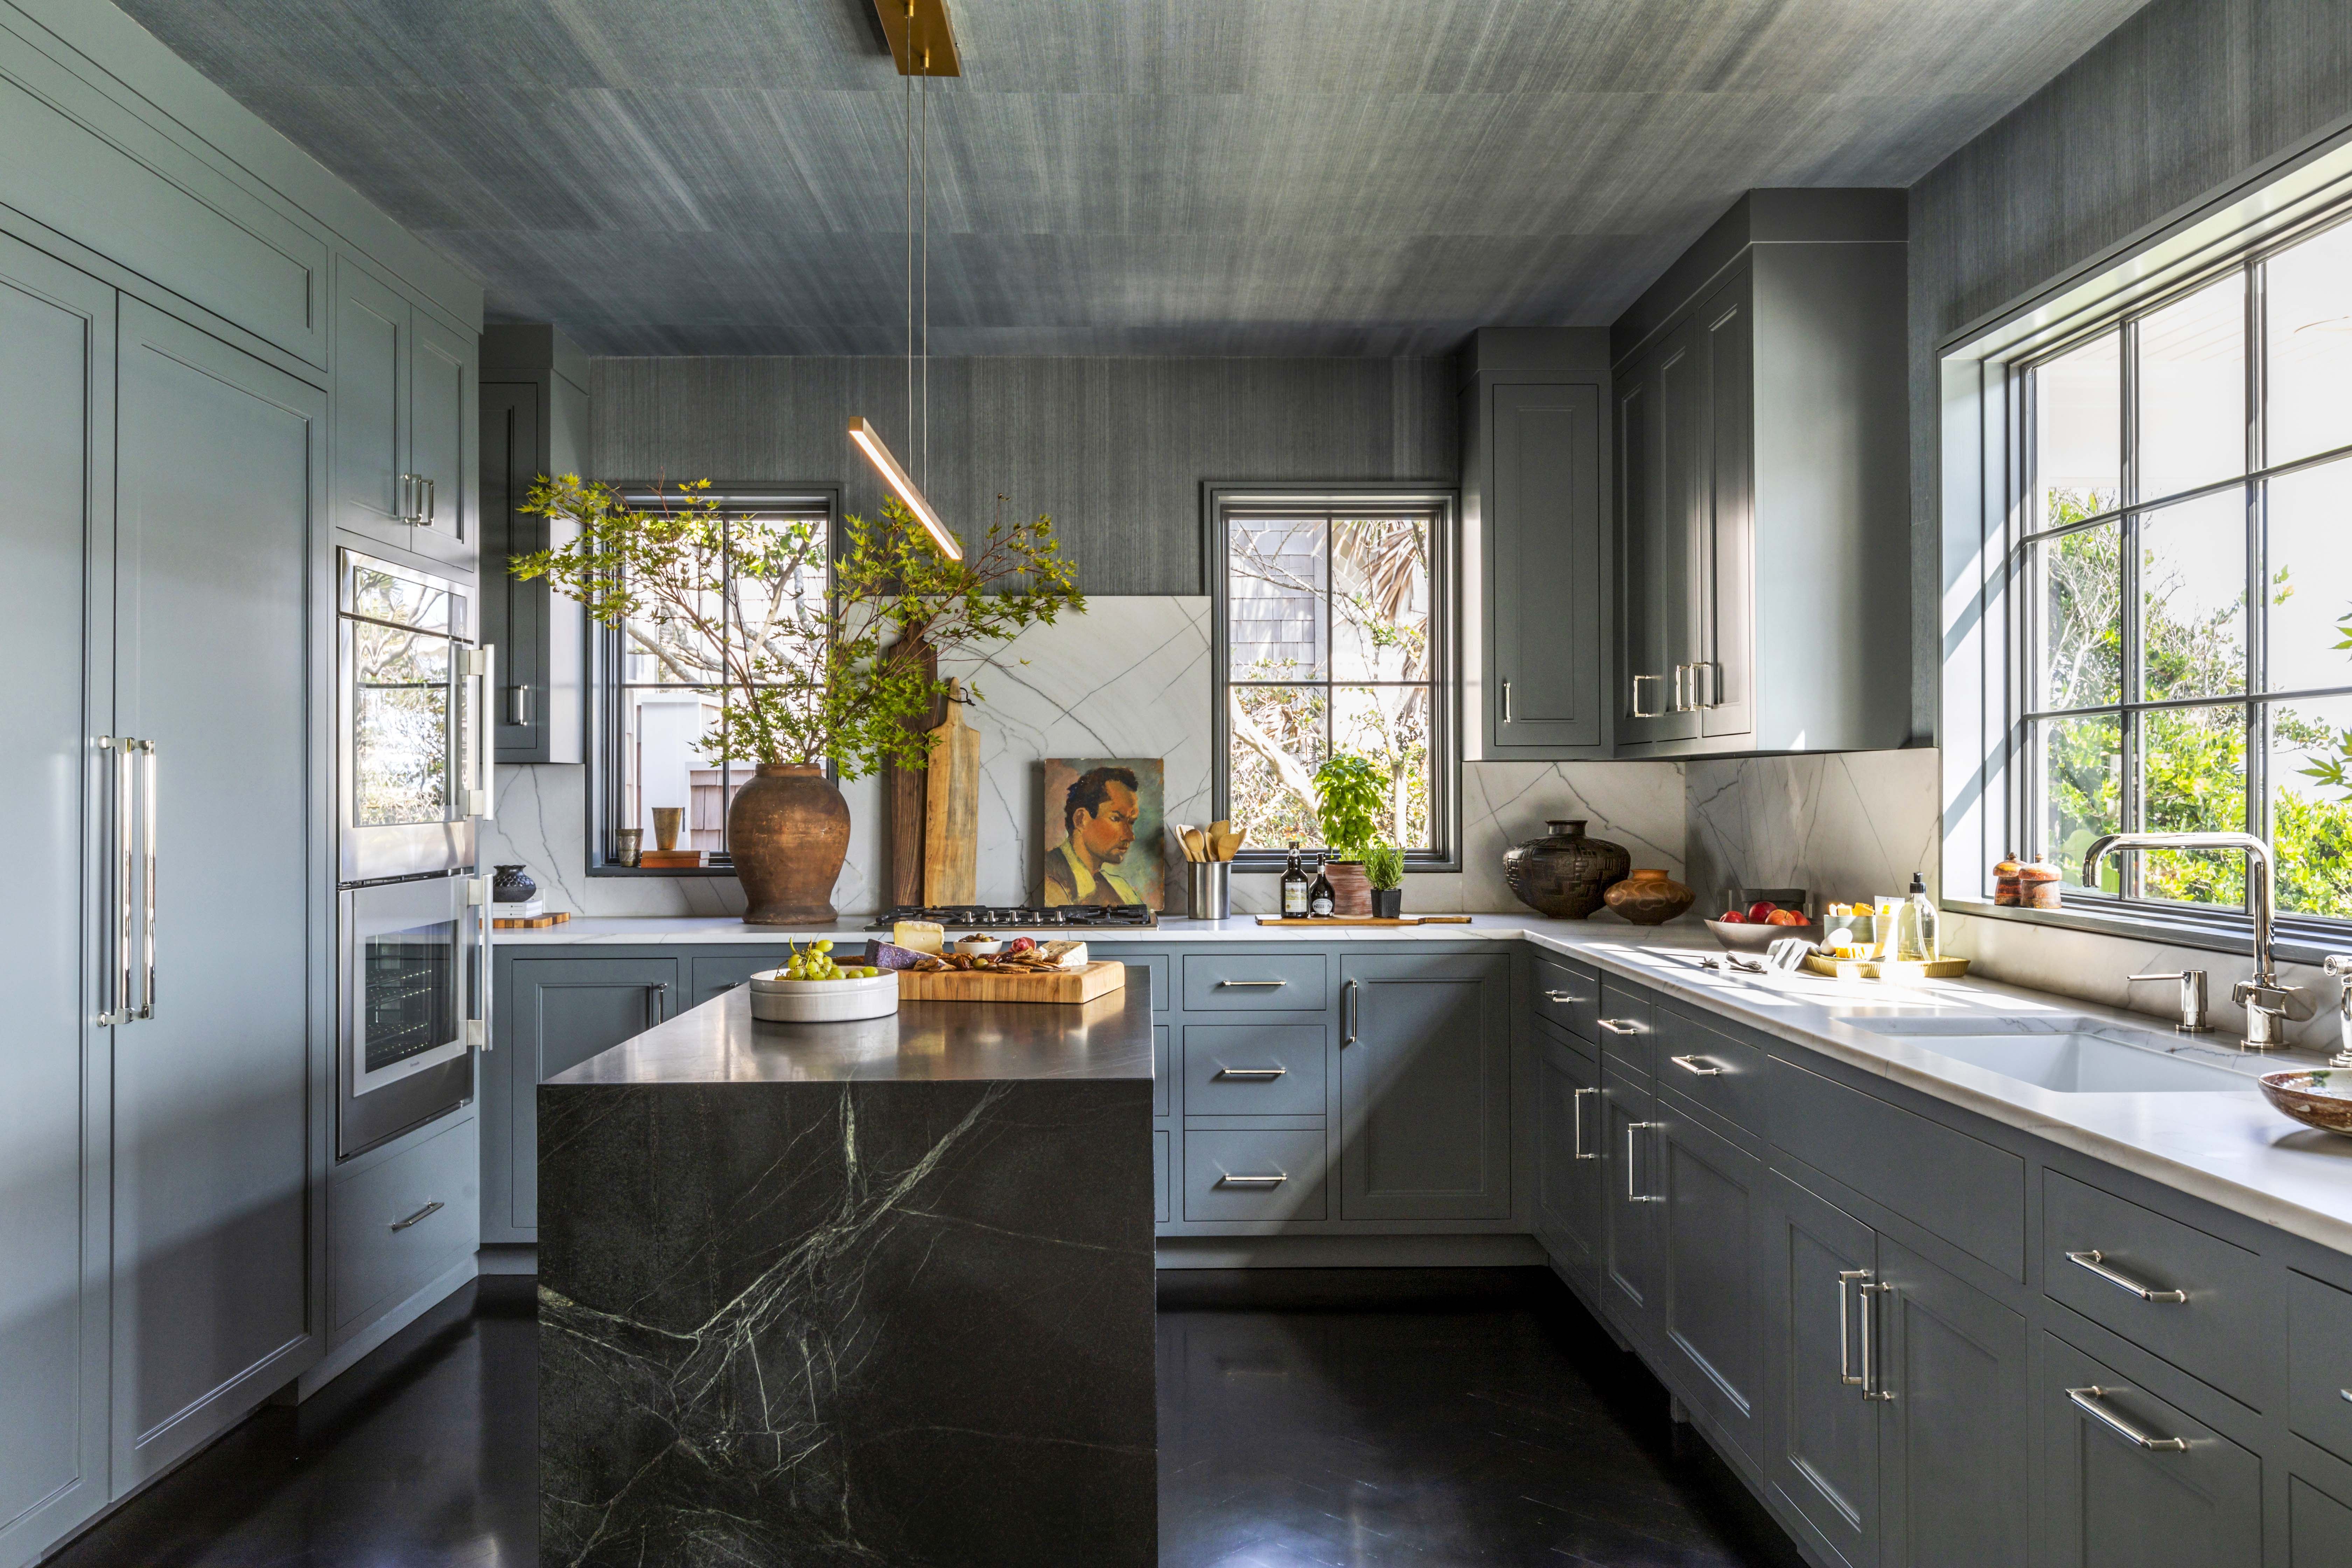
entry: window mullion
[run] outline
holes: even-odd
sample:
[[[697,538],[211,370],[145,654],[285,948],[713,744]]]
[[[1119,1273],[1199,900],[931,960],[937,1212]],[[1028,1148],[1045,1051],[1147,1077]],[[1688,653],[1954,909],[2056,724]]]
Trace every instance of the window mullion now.
[[[2145,628],[2140,542],[2141,514],[2131,509],[2138,500],[2139,330],[2135,319],[2123,323],[2119,363],[2121,374],[2121,491],[2126,509],[2119,525],[2119,619],[2122,640],[2119,675],[2122,698],[2129,702],[2145,697]],[[2144,721],[2137,712],[2127,709],[2118,714],[2119,774],[2118,826],[2125,832],[2145,829]],[[2119,895],[2129,900],[2143,897],[2144,882],[2139,856],[2122,857]]]

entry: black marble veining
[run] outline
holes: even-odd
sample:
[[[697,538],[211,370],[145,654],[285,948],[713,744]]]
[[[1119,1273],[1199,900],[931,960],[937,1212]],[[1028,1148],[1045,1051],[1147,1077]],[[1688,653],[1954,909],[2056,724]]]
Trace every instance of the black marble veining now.
[[[551,1564],[1145,1564],[1156,1559],[1150,993],[1142,986],[1083,1007],[910,1004],[883,1027],[756,1025],[732,993],[540,1088],[541,1563]]]

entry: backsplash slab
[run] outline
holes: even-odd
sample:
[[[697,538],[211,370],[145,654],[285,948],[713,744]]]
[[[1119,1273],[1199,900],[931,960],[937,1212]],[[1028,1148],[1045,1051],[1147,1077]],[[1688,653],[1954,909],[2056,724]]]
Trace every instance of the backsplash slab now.
[[[1939,885],[1939,752],[1925,749],[1693,760],[1687,763],[1687,834],[1693,886],[1707,913],[1726,887],[1805,887],[1818,908],[1830,900],[1850,902],[1903,892],[1916,871],[1924,874],[1931,892]]]

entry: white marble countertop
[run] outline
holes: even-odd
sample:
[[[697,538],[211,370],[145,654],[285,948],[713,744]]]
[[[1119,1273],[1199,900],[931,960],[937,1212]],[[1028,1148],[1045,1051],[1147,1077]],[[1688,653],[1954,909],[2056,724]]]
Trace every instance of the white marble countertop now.
[[[1167,919],[1155,928],[1073,932],[1098,947],[1212,942],[1285,942],[1528,941],[1761,1031],[2344,1253],[2352,1254],[2352,1139],[2305,1129],[2270,1108],[2252,1082],[2261,1071],[2324,1061],[2305,1052],[2244,1056],[2224,1037],[2179,1044],[2152,1019],[2065,997],[1976,979],[1909,983],[1841,982],[1807,974],[1764,976],[1701,968],[1699,960],[1718,949],[1696,921],[1641,929],[1612,919],[1574,922],[1497,913],[1474,916],[1469,926],[1262,928],[1248,915],[1217,922]],[[2157,1038],[2176,1055],[2246,1075],[2245,1090],[2096,1093],[2056,1092],[1932,1051],[1930,1040],[1882,1034],[1862,1026],[1881,1018],[2053,1021],[2078,1018]],[[581,919],[558,927],[495,933],[500,944],[633,945],[869,939],[856,922],[825,932],[747,927],[732,917]]]

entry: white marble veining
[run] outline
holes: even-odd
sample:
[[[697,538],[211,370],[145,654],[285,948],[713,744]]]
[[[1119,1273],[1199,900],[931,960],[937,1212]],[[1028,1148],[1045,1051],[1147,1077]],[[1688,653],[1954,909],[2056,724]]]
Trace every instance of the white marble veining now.
[[[1914,872],[1924,873],[1931,891],[1937,888],[1940,837],[1938,752],[1931,748],[1896,751],[1690,761],[1687,764],[1687,837],[1691,884],[1706,904],[1725,887],[1805,887],[1818,902],[1864,900],[1905,890]]]

